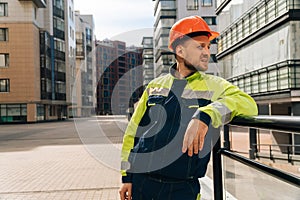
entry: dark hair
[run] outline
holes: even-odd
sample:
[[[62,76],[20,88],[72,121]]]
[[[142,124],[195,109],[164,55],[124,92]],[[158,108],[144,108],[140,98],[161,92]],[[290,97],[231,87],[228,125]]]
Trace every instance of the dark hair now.
[[[201,31],[197,32],[193,32],[186,35],[181,36],[183,37],[178,38],[175,40],[174,41],[171,46],[172,46],[173,52],[175,55],[176,53],[176,47],[180,44],[182,44],[189,39],[194,37],[204,35],[209,37],[212,35],[208,32]]]

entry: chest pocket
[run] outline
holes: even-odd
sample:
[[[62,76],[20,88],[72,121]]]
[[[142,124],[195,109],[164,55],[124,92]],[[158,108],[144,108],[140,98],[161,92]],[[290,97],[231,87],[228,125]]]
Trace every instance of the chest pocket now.
[[[163,105],[166,99],[166,97],[158,95],[153,95],[155,96],[149,96],[147,104],[148,107],[154,106],[158,104],[162,105],[162,103]]]
[[[158,125],[158,124],[162,124],[162,122],[165,122],[167,118],[167,112],[165,107],[166,97],[158,95],[156,97],[156,95],[154,96],[149,96],[147,103],[147,113],[148,117]]]

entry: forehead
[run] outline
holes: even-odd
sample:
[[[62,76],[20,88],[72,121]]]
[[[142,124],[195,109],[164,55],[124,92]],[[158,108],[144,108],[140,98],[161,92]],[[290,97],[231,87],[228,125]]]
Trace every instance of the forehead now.
[[[185,42],[188,44],[195,44],[195,45],[204,43],[206,44],[210,44],[209,37],[204,35],[200,35],[202,36],[198,36],[190,38]]]

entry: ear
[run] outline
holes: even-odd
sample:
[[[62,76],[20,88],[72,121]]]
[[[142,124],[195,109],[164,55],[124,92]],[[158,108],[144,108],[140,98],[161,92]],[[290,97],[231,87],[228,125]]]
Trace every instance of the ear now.
[[[184,47],[183,46],[179,44],[180,45],[177,45],[175,49],[176,55],[182,58],[184,57]]]

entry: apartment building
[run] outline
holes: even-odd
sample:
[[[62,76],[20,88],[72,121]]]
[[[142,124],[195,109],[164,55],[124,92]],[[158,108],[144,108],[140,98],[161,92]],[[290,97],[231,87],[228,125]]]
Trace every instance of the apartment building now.
[[[75,71],[76,77],[72,94],[74,104],[70,108],[70,113],[72,113],[72,117],[86,117],[95,114],[96,100],[96,66],[95,45],[94,26],[95,28],[93,17],[92,15],[81,15],[79,11],[75,11],[76,36],[76,69]]]
[[[145,86],[155,77],[154,72],[154,67],[153,48],[153,37],[143,37],[142,41],[143,51],[142,55],[143,59],[143,65],[144,69],[143,72],[143,76],[144,80],[143,81],[143,85]]]
[[[168,73],[170,65],[174,63],[175,61],[173,53],[169,51],[168,46],[168,41],[169,33],[170,29],[175,22],[185,17],[193,15],[198,15],[202,17],[208,24],[212,30],[217,31],[216,17],[215,13],[216,5],[215,1],[211,0],[152,0],[155,1],[154,12],[155,21],[154,25],[154,29],[153,44],[154,50],[155,76],[157,77],[164,73]],[[211,46],[211,58],[209,66],[207,73],[212,74],[219,74],[220,69],[216,63],[217,45],[214,39]]]
[[[73,8],[73,1],[55,0],[57,1],[33,0],[0,0],[0,107],[0,123],[19,122],[32,122],[62,119],[68,116],[67,107],[71,104],[67,87],[67,78],[70,71],[66,65],[67,62],[72,63],[71,57],[69,61],[65,58],[70,48],[66,42],[69,32],[66,31],[69,22],[68,11],[67,7]]]
[[[66,84],[67,102],[71,102],[71,105],[68,106],[68,116],[72,116],[72,105],[76,104],[76,100],[75,96],[72,96],[75,89],[76,75],[76,37],[75,30],[76,28],[75,19],[74,0],[65,0],[65,8],[69,9],[65,13],[65,18],[67,18],[68,23],[65,24],[65,30],[67,38],[66,41]]]
[[[218,43],[218,52],[217,57],[220,65],[223,69],[223,76],[249,94],[256,100],[259,108],[259,114],[264,115],[300,115],[300,48],[300,0],[295,0],[218,0],[216,12],[219,29],[221,33]],[[286,133],[272,132],[272,137],[274,144],[300,144],[300,135],[295,133]],[[279,149],[286,151],[283,147]]]
[[[123,99],[129,99],[128,103],[125,104],[125,114],[128,114],[130,108],[134,107],[134,104],[139,101],[140,97],[141,97],[144,90],[145,70],[146,70],[144,64],[143,66],[144,61],[144,57],[143,53],[145,52],[145,48],[132,46],[130,47],[126,47],[126,58],[129,72],[126,72],[125,77],[123,74],[122,79],[124,80],[128,79],[130,84],[128,92],[125,95]]]
[[[126,114],[130,102],[135,100],[138,96],[137,92],[140,90],[135,91],[139,86],[143,85],[143,80],[141,66],[138,70],[134,69],[138,66],[142,65],[142,49],[135,47],[126,47],[126,42],[118,41],[104,40],[102,41],[97,41],[96,51],[97,67],[97,77],[98,81],[97,90],[97,114],[103,115],[108,114]]]

